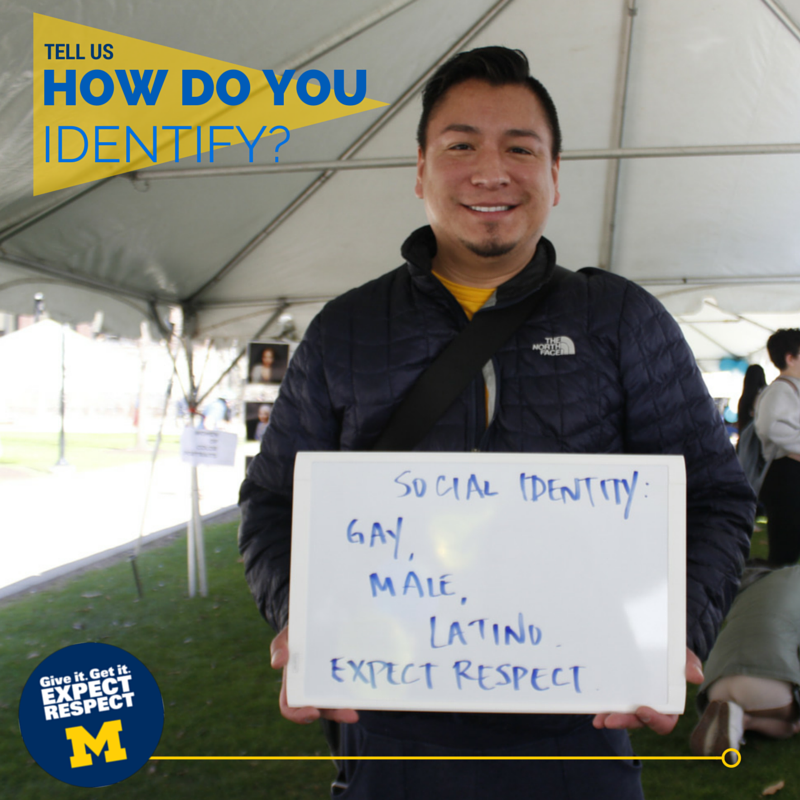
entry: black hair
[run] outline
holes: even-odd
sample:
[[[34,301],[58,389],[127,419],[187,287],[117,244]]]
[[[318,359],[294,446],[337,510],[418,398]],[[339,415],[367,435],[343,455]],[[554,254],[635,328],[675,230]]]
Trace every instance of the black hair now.
[[[780,370],[785,369],[787,365],[786,360],[786,354],[797,356],[800,351],[800,329],[794,328],[789,329],[780,329],[770,336],[767,342],[767,349],[771,360],[776,367]]]
[[[541,83],[530,75],[528,59],[522,51],[499,46],[491,46],[460,53],[441,65],[424,87],[422,97],[423,107],[417,130],[417,141],[420,148],[425,151],[428,121],[432,112],[451,87],[472,79],[484,81],[494,86],[513,85],[526,86],[538,99],[542,105],[547,119],[552,141],[551,155],[554,160],[560,155],[562,143],[561,132],[555,105],[549,93]]]
[[[740,434],[745,427],[753,421],[753,413],[756,399],[761,390],[767,386],[765,374],[763,368],[759,365],[750,365],[747,369],[744,377],[742,394],[739,400],[737,409],[738,415],[738,429]]]

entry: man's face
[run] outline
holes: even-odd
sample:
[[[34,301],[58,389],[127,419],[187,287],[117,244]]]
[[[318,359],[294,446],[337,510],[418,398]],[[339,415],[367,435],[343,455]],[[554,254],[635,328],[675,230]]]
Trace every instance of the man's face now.
[[[262,351],[262,364],[267,367],[271,366],[274,362],[274,352],[270,349],[266,349]]]
[[[558,184],[559,158],[554,162],[551,155],[551,135],[546,116],[538,98],[524,85],[493,86],[480,80],[470,80],[450,88],[433,112],[428,122],[426,149],[418,152],[416,196],[424,200],[427,215],[437,240],[437,255],[452,259],[480,257],[490,259],[506,256],[520,261],[519,269],[531,258],[544,229],[551,209],[559,200]],[[491,269],[495,262],[486,260],[486,268]]]

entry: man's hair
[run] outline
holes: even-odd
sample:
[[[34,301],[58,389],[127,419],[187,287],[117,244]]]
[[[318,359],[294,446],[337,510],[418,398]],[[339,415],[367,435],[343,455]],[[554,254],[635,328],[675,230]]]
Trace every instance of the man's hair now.
[[[423,90],[422,100],[423,108],[417,130],[417,142],[424,153],[427,140],[427,126],[431,114],[451,87],[469,80],[482,80],[494,86],[513,85],[524,85],[538,98],[544,109],[551,135],[552,143],[551,155],[554,161],[561,152],[561,132],[555,105],[549,93],[541,83],[530,75],[528,59],[522,51],[498,46],[491,46],[460,53],[443,64],[429,80]]]
[[[800,329],[794,328],[792,329],[780,329],[770,336],[767,342],[767,349],[771,360],[776,367],[780,370],[785,369],[787,365],[786,360],[786,354],[797,356],[800,351]]]

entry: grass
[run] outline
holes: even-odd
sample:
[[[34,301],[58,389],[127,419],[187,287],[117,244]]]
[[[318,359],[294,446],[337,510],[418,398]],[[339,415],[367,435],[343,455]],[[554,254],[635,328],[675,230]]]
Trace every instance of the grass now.
[[[277,709],[278,675],[269,668],[269,630],[258,614],[244,582],[236,548],[235,524],[208,527],[206,534],[210,597],[188,599],[186,589],[185,538],[142,554],[138,563],[146,596],[139,602],[129,564],[123,563],[84,574],[61,585],[0,605],[0,784],[3,796],[19,800],[100,798],[103,791],[72,787],[50,778],[30,758],[20,737],[17,719],[19,698],[28,675],[47,656],[66,645],[96,640],[125,648],[148,666],[159,684],[165,703],[165,728],[156,755],[326,755],[327,749],[318,726],[295,726],[281,719]],[[165,762],[152,762],[112,790],[114,799],[185,800],[256,797],[307,800],[326,797],[333,770],[329,762]],[[719,762],[645,762],[643,780],[647,800],[724,798],[730,800],[760,797],[764,787],[784,779],[787,788],[778,797],[796,797],[800,786],[800,762],[797,741],[777,742],[749,736],[740,767],[728,769]],[[647,731],[633,732],[634,747],[640,755],[689,756],[688,738],[697,718],[693,708],[694,688],[690,687],[687,711],[672,734],[664,738]],[[753,542],[756,553],[763,547],[758,534]]]
[[[65,438],[65,456],[70,465],[80,471],[84,471],[122,465],[150,458],[151,452],[135,450],[136,434],[118,434],[66,433]],[[2,432],[0,436],[2,451],[0,455],[0,467],[5,466],[21,468],[37,473],[49,473],[59,458],[59,433],[12,433]],[[166,436],[161,439],[160,454],[177,454],[179,450],[179,436]],[[148,440],[148,447],[152,448],[156,439],[152,435]]]
[[[2,796],[22,800],[101,797],[102,790],[81,789],[57,782],[35,764],[24,747],[17,722],[19,698],[28,676],[45,657],[67,645],[95,640],[118,646],[132,653],[150,669],[160,687],[165,707],[165,727],[156,755],[320,755],[328,753],[319,727],[298,727],[282,720],[277,710],[278,674],[269,667],[269,629],[259,615],[244,581],[236,547],[236,526],[232,524],[208,527],[206,541],[210,597],[187,599],[185,537],[168,546],[142,553],[138,565],[146,596],[139,602],[129,563],[90,572],[64,585],[3,604],[0,608],[0,784]],[[152,762],[113,790],[114,799],[181,800],[228,797],[279,797],[295,800],[325,797],[334,772],[329,762]]]

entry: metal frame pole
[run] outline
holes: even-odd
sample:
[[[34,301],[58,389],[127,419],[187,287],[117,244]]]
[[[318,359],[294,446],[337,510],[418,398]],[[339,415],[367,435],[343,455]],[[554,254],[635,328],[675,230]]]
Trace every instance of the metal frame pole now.
[[[622,149],[628,92],[634,18],[638,13],[637,0],[627,0],[616,94],[617,105],[615,112],[613,138],[616,149]],[[618,209],[618,201],[621,163],[619,159],[611,159],[608,165],[604,210],[604,219],[598,263],[600,268],[612,271],[612,264]]]
[[[193,523],[192,527],[195,546],[195,551],[197,562],[197,569],[199,580],[199,590],[202,597],[208,597],[208,589],[206,565],[202,519],[200,514],[199,497],[198,468],[196,464],[192,464],[192,513]]]
[[[66,322],[61,327],[61,379],[60,402],[60,428],[59,451],[59,458],[55,466],[58,467],[65,467],[69,466],[65,456],[65,375],[66,371],[65,356]]]

